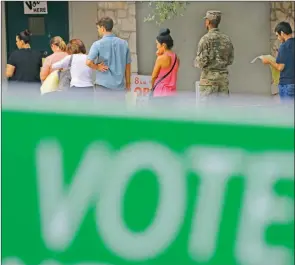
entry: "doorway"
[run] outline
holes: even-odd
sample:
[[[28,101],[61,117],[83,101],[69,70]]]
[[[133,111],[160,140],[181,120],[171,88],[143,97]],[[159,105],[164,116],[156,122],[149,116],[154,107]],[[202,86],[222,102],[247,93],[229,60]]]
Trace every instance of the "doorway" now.
[[[31,41],[31,45],[32,49],[41,51],[46,57],[52,53],[50,47],[50,39],[55,36],[60,36],[64,39],[66,43],[69,41],[69,28],[68,1],[47,1],[47,6],[48,14],[24,14],[24,6],[26,3],[22,1],[5,1],[6,20],[7,52],[8,58],[12,52],[16,49],[16,34],[26,29],[30,30],[32,32]],[[30,4],[35,2],[26,2]]]

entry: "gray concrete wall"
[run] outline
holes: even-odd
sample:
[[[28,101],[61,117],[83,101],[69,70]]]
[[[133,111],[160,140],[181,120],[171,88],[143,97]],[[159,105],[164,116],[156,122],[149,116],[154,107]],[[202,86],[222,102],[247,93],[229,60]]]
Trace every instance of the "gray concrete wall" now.
[[[97,2],[91,2],[69,1],[69,35],[70,39],[77,38],[82,39],[88,52],[93,42],[97,40],[98,36],[96,25],[97,15]]]
[[[200,74],[200,70],[193,67],[193,63],[196,53],[196,48],[199,40],[206,32],[203,19],[206,10],[220,10],[223,14],[220,29],[231,37],[235,48],[235,62],[230,68],[230,91],[236,93],[251,93],[266,94],[270,95],[271,76],[269,68],[258,62],[254,64],[250,64],[251,60],[258,55],[265,54],[269,54],[270,46],[270,34],[269,30],[270,20],[270,7],[269,2],[191,2],[183,17],[176,18],[172,21],[167,22],[160,27],[169,27],[175,42],[175,50],[179,55],[181,62],[179,73],[178,90],[193,90],[195,81],[199,79]],[[141,3],[137,2],[136,6],[137,24],[137,40],[138,66],[139,74],[151,74],[155,58],[155,38],[158,32],[159,28],[154,22],[144,22],[143,19],[150,11],[147,3]]]

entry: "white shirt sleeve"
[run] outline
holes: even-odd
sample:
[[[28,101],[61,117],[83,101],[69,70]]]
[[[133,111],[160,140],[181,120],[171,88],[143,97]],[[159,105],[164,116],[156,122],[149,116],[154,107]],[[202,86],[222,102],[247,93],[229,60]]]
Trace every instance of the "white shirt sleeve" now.
[[[71,55],[69,55],[67,56],[60,61],[57,62],[52,65],[52,69],[67,69],[69,67],[69,63],[70,61]]]

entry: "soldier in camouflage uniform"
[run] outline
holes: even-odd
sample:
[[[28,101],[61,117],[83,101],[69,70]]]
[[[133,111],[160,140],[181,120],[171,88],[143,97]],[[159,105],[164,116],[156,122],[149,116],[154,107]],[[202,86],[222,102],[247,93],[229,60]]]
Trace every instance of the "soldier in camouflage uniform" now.
[[[205,19],[206,27],[208,31],[201,39],[198,45],[197,55],[195,59],[194,65],[202,70],[200,80],[200,85],[199,89],[201,98],[208,97],[214,95],[229,95],[229,88],[228,72],[227,67],[233,63],[234,59],[234,50],[232,42],[228,36],[220,32],[218,26],[221,20],[221,11],[207,11]]]

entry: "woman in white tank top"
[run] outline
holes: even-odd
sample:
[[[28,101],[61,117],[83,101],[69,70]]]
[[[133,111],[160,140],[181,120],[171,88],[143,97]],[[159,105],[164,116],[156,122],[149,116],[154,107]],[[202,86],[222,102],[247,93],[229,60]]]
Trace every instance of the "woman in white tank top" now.
[[[71,76],[71,80],[70,87],[68,91],[74,93],[85,94],[94,93],[93,82],[93,70],[86,65],[87,56],[86,53],[86,49],[84,44],[81,40],[77,39],[73,39],[68,43],[67,48],[67,52],[70,54],[64,58],[60,61],[53,64],[52,67],[54,69],[68,69],[72,55],[72,60],[70,70]]]

